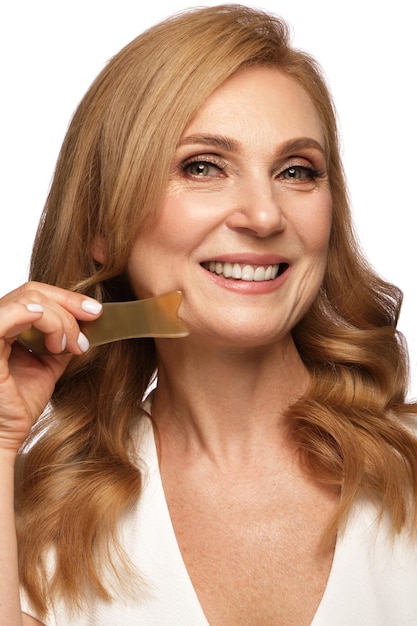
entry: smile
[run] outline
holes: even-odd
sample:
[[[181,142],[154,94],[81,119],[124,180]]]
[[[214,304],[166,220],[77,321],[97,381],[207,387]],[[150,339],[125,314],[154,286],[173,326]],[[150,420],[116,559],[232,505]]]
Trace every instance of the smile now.
[[[251,282],[259,282],[273,280],[279,275],[283,273],[288,266],[286,263],[274,264],[265,266],[234,263],[214,261],[203,262],[202,265],[206,270],[229,279],[246,281]]]

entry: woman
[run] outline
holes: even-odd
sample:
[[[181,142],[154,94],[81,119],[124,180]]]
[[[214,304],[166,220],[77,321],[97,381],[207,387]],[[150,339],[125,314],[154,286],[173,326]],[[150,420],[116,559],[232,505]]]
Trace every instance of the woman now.
[[[417,407],[407,403],[407,351],[396,329],[401,293],[375,275],[361,255],[352,233],[332,103],[319,69],[311,57],[290,47],[286,25],[275,17],[236,4],[189,11],[165,21],[141,35],[111,60],[81,102],[65,139],[33,252],[31,282],[2,298],[0,309],[2,352],[0,376],[2,499],[2,617],[6,624],[150,624],[231,625],[414,624],[417,618],[413,578],[416,574],[417,444],[413,432]],[[179,313],[191,332],[185,339],[128,340],[91,349],[77,322],[100,317],[102,301],[146,298],[176,289],[184,294]],[[13,339],[31,325],[43,332],[50,355],[34,356]],[[14,540],[13,481],[16,460],[16,507],[17,545]]]

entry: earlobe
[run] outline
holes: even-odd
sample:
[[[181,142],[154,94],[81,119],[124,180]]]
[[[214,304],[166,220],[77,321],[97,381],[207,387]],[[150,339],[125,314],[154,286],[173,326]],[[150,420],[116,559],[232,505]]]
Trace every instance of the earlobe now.
[[[102,265],[106,262],[107,253],[106,246],[104,238],[100,235],[96,235],[93,242],[92,251],[92,255],[95,261],[96,261]]]

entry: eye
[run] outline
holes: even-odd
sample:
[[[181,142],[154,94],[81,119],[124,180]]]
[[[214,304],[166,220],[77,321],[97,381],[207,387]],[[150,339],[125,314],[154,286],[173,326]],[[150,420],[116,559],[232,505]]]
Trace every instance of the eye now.
[[[184,174],[193,178],[207,178],[218,177],[222,176],[223,168],[221,164],[212,160],[197,158],[190,159],[181,164],[181,169]]]
[[[287,168],[279,174],[279,177],[284,179],[288,181],[310,181],[315,179],[319,176],[319,172],[313,168],[305,166],[295,165]]]

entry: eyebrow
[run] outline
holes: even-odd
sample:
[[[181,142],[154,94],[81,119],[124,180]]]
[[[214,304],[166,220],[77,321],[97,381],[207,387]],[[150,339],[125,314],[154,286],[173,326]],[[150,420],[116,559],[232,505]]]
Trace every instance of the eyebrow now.
[[[224,136],[214,135],[193,134],[185,137],[178,142],[177,147],[180,147],[186,145],[190,145],[199,144],[215,146],[221,149],[231,152],[238,152],[240,145],[237,141]]]
[[[315,139],[307,137],[303,137],[292,140],[285,141],[281,147],[281,151],[285,154],[296,152],[302,149],[308,148],[312,148],[318,150],[324,155],[325,151],[324,147]]]
[[[214,135],[194,134],[185,137],[179,141],[177,148],[186,145],[200,144],[214,146],[220,149],[230,152],[238,152],[240,147],[240,143],[233,139],[224,136]],[[316,149],[324,155],[325,153],[325,149],[316,139],[308,137],[299,137],[301,138],[292,139],[285,141],[279,148],[279,152],[284,156],[303,149],[310,148]]]

